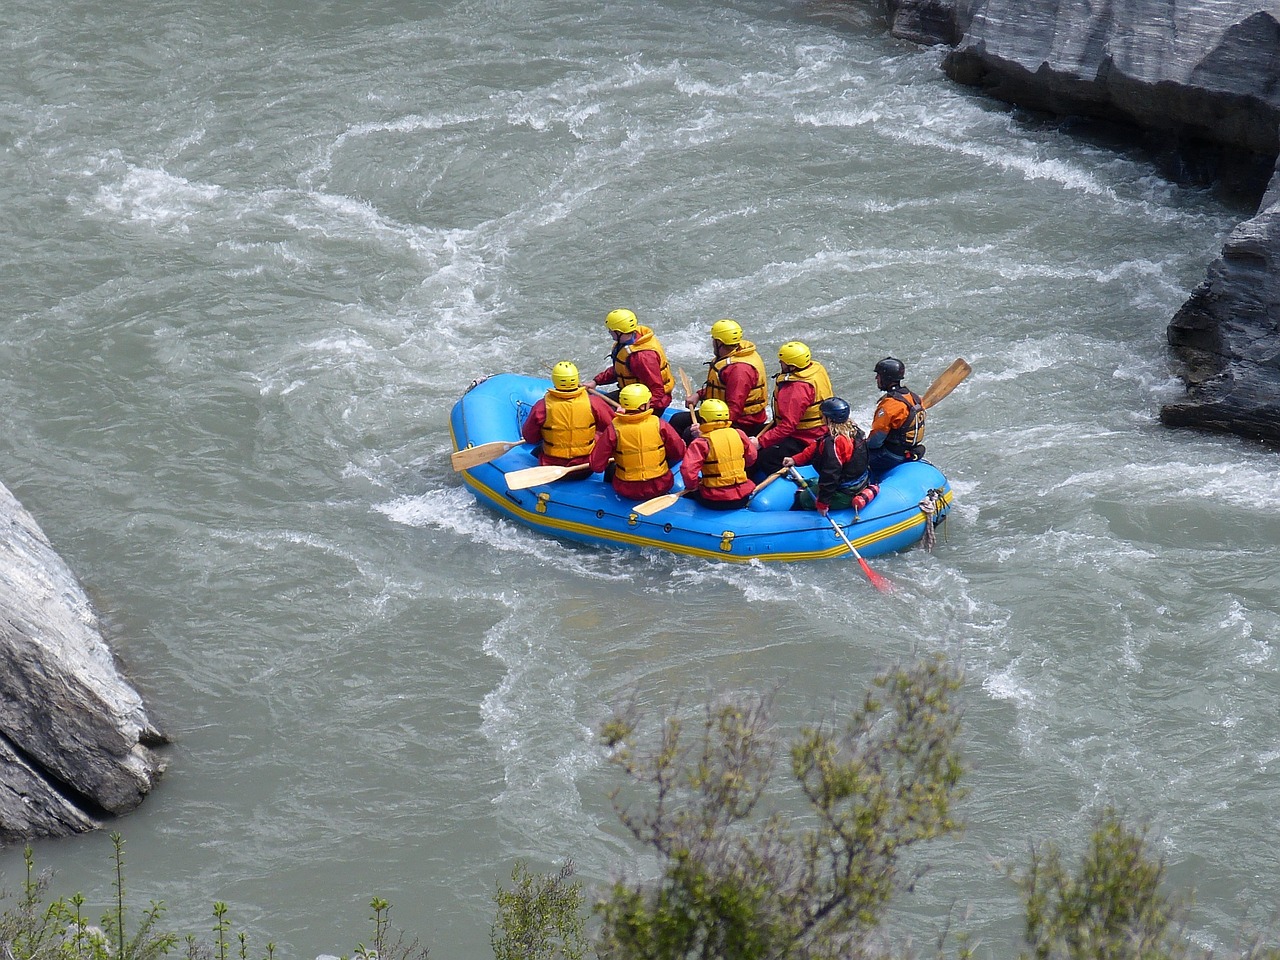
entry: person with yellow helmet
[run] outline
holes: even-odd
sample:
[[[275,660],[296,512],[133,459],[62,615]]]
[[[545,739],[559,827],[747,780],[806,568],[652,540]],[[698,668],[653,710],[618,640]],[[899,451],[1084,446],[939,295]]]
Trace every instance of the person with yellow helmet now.
[[[780,372],[775,377],[773,400],[773,420],[758,437],[759,453],[753,476],[757,479],[780,469],[785,458],[794,456],[823,435],[826,429],[820,411],[820,404],[834,395],[829,376],[822,364],[812,359],[810,349],[801,341],[791,341],[779,347]]]
[[[593,377],[592,386],[617,383],[619,391],[636,382],[645,385],[651,392],[653,409],[660,414],[671,404],[674,383],[664,349],[651,328],[639,324],[636,314],[628,309],[615,309],[606,316],[605,324],[614,341],[610,366]],[[617,394],[611,394],[610,398],[617,400]]]
[[[670,468],[685,456],[685,443],[669,423],[654,412],[649,387],[634,382],[622,388],[618,398],[620,409],[613,414],[612,420],[598,437],[589,460],[592,471],[605,473],[605,478],[621,498],[642,501],[669,493],[675,482]]]
[[[745,339],[743,329],[735,320],[724,318],[711,324],[710,333],[714,356],[710,362],[705,384],[694,397],[686,398],[686,405],[692,410],[696,403],[708,399],[721,400],[728,405],[732,425],[750,436],[755,436],[764,428],[767,418],[766,410],[768,395],[765,364],[752,341]],[[692,423],[692,413],[677,413],[670,419],[674,427],[685,436]]]
[[[589,393],[580,382],[578,367],[569,361],[559,361],[552,369],[552,387],[532,408],[521,429],[522,439],[534,445],[541,465],[575,465],[587,462],[594,447],[597,433],[606,428],[613,418],[613,408],[602,397]]]
[[[745,507],[756,486],[747,475],[756,460],[756,451],[747,434],[732,424],[729,405],[722,400],[711,397],[702,401],[697,410],[701,434],[688,445],[681,466],[681,472],[689,497],[712,509],[727,510]]]

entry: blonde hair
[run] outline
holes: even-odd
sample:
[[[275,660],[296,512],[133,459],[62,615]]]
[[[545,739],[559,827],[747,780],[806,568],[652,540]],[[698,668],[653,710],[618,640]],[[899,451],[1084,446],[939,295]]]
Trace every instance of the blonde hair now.
[[[843,436],[854,439],[858,430],[857,424],[851,418],[842,423],[835,423],[827,422],[827,426],[830,432],[834,436]]]

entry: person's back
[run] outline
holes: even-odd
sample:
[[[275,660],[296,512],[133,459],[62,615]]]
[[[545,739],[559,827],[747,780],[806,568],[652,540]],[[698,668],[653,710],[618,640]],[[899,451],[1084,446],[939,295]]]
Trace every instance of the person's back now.
[[[592,470],[603,473],[619,496],[635,500],[645,500],[669,492],[674,484],[671,467],[685,455],[685,443],[668,423],[652,411],[650,390],[642,384],[631,384],[619,392],[619,402],[621,409],[614,414],[612,421],[599,437],[590,459]]]
[[[824,429],[819,407],[821,403],[834,395],[830,379],[824,367],[812,358],[809,348],[799,341],[790,341],[778,349],[781,372],[776,376],[773,409],[773,420],[758,437],[759,455],[754,472],[757,478],[780,469],[784,458],[793,456],[822,434]]]
[[[700,435],[688,445],[681,467],[681,473],[691,497],[713,509],[736,509],[745,506],[755,488],[747,473],[756,458],[755,449],[744,432],[732,425],[728,405],[719,399],[707,399],[698,407],[698,415],[701,422]]]
[[[593,379],[594,386],[616,383],[620,391],[633,384],[642,384],[650,390],[653,408],[660,413],[670,405],[674,383],[665,351],[651,328],[641,325],[632,310],[618,309],[610,312],[606,317],[606,326],[615,343],[610,355],[611,364]]]
[[[906,366],[897,358],[887,357],[877,363],[874,369],[877,387],[884,392],[876,407],[867,441],[870,449],[870,466],[873,474],[881,475],[904,461],[923,458],[925,450],[924,441],[926,412],[921,398],[902,384]]]
[[[573,465],[587,462],[595,444],[597,433],[609,424],[613,412],[602,398],[590,395],[580,383],[577,366],[567,361],[560,361],[552,369],[552,388],[534,405],[522,428],[522,437],[526,442],[540,444],[538,450],[539,462],[545,465]]]
[[[818,470],[817,481],[810,481],[797,497],[795,509],[816,509],[825,515],[830,509],[860,508],[873,497],[874,493],[861,496],[869,487],[869,453],[863,433],[852,419],[849,404],[842,399],[833,397],[820,404],[825,427],[824,434],[803,451],[783,461],[784,466],[811,464]]]

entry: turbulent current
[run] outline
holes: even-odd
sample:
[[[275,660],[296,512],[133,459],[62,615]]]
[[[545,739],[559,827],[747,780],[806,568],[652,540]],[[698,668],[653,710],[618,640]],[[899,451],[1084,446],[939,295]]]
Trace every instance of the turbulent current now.
[[[121,821],[133,897],[166,900],[172,926],[208,931],[215,899],[228,902],[233,927],[292,956],[346,952],[368,936],[369,897],[390,899],[393,920],[450,960],[486,958],[493,892],[518,857],[548,870],[570,855],[589,884],[638,862],[605,798],[617,781],[592,739],[610,707],[633,696],[650,710],[689,709],[717,692],[776,689],[782,731],[849,709],[879,667],[942,651],[965,669],[966,833],[929,850],[930,871],[894,916],[919,944],[950,914],[994,958],[1013,954],[1019,930],[1018,893],[1001,872],[1040,838],[1077,845],[1096,806],[1110,801],[1151,827],[1175,889],[1195,892],[1192,931],[1203,943],[1229,947],[1243,923],[1268,920],[1280,895],[1273,837],[1279,805],[1280,459],[1242,441],[1161,428],[1157,407],[1178,394],[1163,331],[1243,211],[1162,176],[1146,159],[956,88],[938,72],[938,53],[890,40],[872,7],[780,0],[470,0],[56,4],[9,0],[0,11],[0,228],[2,273],[0,474],[94,596],[122,665],[174,739],[168,776],[137,813]],[[876,558],[899,592],[880,596],[851,562],[743,566],[570,546],[502,521],[478,506],[449,468],[448,408],[472,379],[507,369],[534,374],[565,358],[592,374],[606,365],[605,312],[622,305],[656,329],[676,366],[700,372],[713,320],[734,317],[770,359],[785,340],[807,341],[864,423],[876,397],[871,368],[886,353],[902,357],[917,391],[961,355],[975,372],[931,413],[927,449],[958,495],[935,551]],[[36,846],[59,891],[109,902],[109,841],[101,834]],[[9,889],[21,878],[19,853],[0,856]]]

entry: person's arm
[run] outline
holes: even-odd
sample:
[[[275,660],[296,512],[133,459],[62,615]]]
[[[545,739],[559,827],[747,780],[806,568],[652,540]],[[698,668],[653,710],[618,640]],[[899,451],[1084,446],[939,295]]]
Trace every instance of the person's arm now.
[[[615,427],[610,423],[604,430],[597,434],[595,443],[589,459],[589,464],[592,471],[599,474],[604,471],[613,455],[616,447],[617,437]]]
[[[758,437],[760,448],[767,448],[794,434],[797,426],[806,409],[811,405],[815,395],[814,388],[805,381],[795,380],[780,387],[776,397],[773,425]]]
[[[532,408],[522,427],[521,433],[523,440],[531,444],[537,444],[541,442],[541,430],[546,418],[546,404],[544,399],[539,399]]]
[[[870,429],[867,436],[867,446],[871,449],[877,449],[882,446],[889,431],[900,425],[905,419],[907,408],[901,403],[890,397],[885,397],[879,403],[873,415]]]
[[[614,383],[617,379],[617,374],[612,362],[609,367],[599,373],[590,382],[597,386]]]
[[[669,397],[661,371],[661,364],[658,353],[652,350],[641,350],[630,355],[629,364],[632,374],[642,383],[650,389],[655,405],[661,398]]]
[[[595,421],[597,432],[603,431],[612,424],[614,409],[606,399],[596,394],[589,394],[590,401]]]
[[[744,444],[744,464],[746,469],[749,470],[753,467],[758,457],[758,448],[749,441],[751,439],[742,431],[738,429],[738,433]]]
[[[710,445],[705,438],[698,437],[686,447],[680,469],[686,489],[692,490],[697,488],[700,484],[700,472]]]

